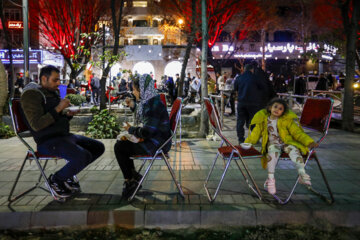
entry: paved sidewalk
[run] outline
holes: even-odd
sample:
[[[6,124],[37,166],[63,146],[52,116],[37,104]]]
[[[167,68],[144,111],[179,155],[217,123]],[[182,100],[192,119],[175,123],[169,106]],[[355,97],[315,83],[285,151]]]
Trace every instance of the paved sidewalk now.
[[[206,196],[203,185],[220,142],[209,141],[202,139],[189,139],[182,142],[181,152],[170,152],[171,163],[186,195],[185,200],[180,197],[168,171],[163,162],[156,162],[135,201],[130,204],[121,200],[123,177],[116,162],[113,150],[114,140],[103,140],[107,150],[101,157],[78,175],[83,192],[65,203],[56,203],[46,191],[38,189],[8,206],[7,197],[18,170],[25,154],[25,149],[17,138],[0,140],[0,229],[9,228],[19,228],[24,229],[40,227],[69,226],[98,226],[115,224],[126,227],[148,227],[179,228],[192,226],[199,227],[207,227],[225,225],[243,226],[281,224],[306,224],[321,225],[329,223],[344,226],[360,226],[360,153],[360,135],[330,128],[329,134],[317,152],[334,193],[336,203],[329,205],[303,187],[298,187],[290,203],[282,207],[268,195],[262,188],[267,172],[261,168],[259,159],[248,160],[247,164],[264,196],[264,201],[260,201],[248,188],[234,162],[226,176],[222,189],[214,203],[210,204]],[[280,162],[276,173],[278,190],[284,189],[292,184],[295,177],[295,170],[290,162]],[[32,185],[39,176],[35,162],[27,166],[18,186],[18,192]],[[235,117],[230,117],[225,120],[225,135],[236,144]],[[323,187],[315,162],[310,162],[308,173],[312,176],[314,186]],[[63,166],[64,161],[49,163],[48,174]],[[213,176],[219,177],[223,169],[223,162],[219,161]],[[213,181],[210,185],[214,187],[217,182]]]

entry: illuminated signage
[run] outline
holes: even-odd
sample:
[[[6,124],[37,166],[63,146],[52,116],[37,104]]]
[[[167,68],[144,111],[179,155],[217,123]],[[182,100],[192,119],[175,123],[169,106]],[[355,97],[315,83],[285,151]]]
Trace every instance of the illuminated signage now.
[[[292,54],[300,54],[304,53],[303,46],[292,43],[287,43],[283,44],[279,43],[267,43],[267,45],[265,45],[265,52],[273,54],[273,53]],[[336,56],[336,54],[338,50],[339,49],[335,47],[327,44],[323,44],[321,47],[320,44],[310,42],[306,44],[306,51],[312,51],[317,52],[321,50],[321,52],[329,56]],[[225,44],[217,44],[212,47],[211,51],[214,52],[233,52],[234,50],[234,46],[229,45]],[[250,55],[250,58],[257,58],[257,54],[254,50],[249,56],[245,54],[244,56],[240,54],[234,55],[236,57],[243,57],[248,58]],[[261,46],[260,49],[260,53],[261,53],[263,49]],[[201,49],[197,49],[198,52]]]
[[[23,29],[23,22],[21,21],[8,21],[8,28],[11,29]]]
[[[30,63],[41,64],[42,62],[42,50],[30,50],[29,53],[29,61]],[[13,63],[18,64],[23,64],[24,62],[24,57],[23,50],[21,49],[17,50],[12,50],[12,53]],[[0,50],[0,58],[3,63],[6,64],[10,63],[10,55],[8,50]]]
[[[271,45],[269,42],[265,47],[265,52],[269,52],[272,53],[276,51],[279,51],[283,53],[289,52],[287,53],[292,53],[295,51],[293,50],[300,52],[298,53],[303,53],[304,51],[302,46],[300,46],[288,43],[285,45]],[[335,56],[338,49],[338,48],[326,44],[325,43],[323,47],[325,53],[331,54]],[[320,49],[320,45],[315,43],[308,43],[306,47],[306,51],[310,51],[312,50],[316,52],[318,52],[318,49]],[[262,47],[260,47],[260,51],[262,51]]]

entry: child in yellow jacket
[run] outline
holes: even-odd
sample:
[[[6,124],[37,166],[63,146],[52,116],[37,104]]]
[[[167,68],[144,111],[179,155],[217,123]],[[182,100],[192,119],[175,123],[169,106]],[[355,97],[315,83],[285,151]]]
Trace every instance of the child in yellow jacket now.
[[[245,141],[247,143],[256,144],[262,137],[262,153],[264,157],[262,159],[262,167],[268,170],[268,177],[264,185],[268,192],[273,195],[276,193],[275,178],[274,176],[277,163],[280,156],[283,151],[287,153],[296,166],[298,173],[300,177],[299,182],[306,185],[311,185],[311,180],[309,175],[305,173],[304,162],[302,155],[308,153],[309,149],[319,146],[311,137],[310,138],[296,122],[297,118],[296,114],[289,110],[287,104],[283,99],[275,98],[269,102],[266,108],[261,110],[255,114],[250,124],[255,126],[251,133]]]

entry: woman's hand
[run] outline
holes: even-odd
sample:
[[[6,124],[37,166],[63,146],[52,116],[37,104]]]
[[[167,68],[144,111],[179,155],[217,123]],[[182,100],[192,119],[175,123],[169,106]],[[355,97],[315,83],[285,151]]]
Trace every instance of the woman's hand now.
[[[315,148],[319,146],[319,144],[315,142],[313,142],[309,144],[308,147],[310,149]]]
[[[124,122],[123,125],[123,127],[127,132],[128,130],[131,126],[128,122]]]
[[[65,114],[70,117],[71,117],[79,113],[81,111],[79,110],[77,111],[69,111]]]
[[[128,97],[125,98],[125,103],[126,103],[128,107],[133,108],[134,108],[135,104],[133,99]]]

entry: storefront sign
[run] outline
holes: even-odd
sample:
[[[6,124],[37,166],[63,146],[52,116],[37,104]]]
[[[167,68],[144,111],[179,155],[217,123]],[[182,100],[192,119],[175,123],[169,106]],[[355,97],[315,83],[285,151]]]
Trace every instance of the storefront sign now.
[[[8,21],[8,28],[11,29],[23,29],[23,22],[21,21]]]
[[[41,64],[42,62],[42,50],[30,50],[29,53],[29,61],[30,63]],[[13,63],[18,64],[23,64],[24,62],[24,56],[22,48],[21,50],[12,50],[12,53]],[[0,58],[2,62],[2,63],[6,64],[10,63],[10,55],[8,51],[9,50],[0,50]]]

